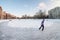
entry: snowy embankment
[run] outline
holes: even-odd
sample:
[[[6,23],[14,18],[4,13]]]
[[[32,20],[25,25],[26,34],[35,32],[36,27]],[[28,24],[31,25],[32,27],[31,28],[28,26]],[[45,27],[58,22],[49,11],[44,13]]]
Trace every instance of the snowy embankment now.
[[[40,24],[42,20],[38,20],[38,19],[35,20],[31,19],[33,20],[28,19],[24,19],[26,20],[22,19],[20,20],[15,20],[3,22],[0,22],[0,40],[60,40],[60,19],[46,19],[44,25],[45,23],[45,27],[44,31],[38,30],[38,29],[40,26]]]
[[[2,22],[8,21],[9,20],[0,20],[0,24]]]

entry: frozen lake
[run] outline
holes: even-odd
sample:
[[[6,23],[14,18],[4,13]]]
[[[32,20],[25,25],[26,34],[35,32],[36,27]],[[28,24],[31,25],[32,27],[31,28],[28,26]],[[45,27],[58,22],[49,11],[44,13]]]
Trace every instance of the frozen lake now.
[[[42,19],[16,19],[14,20],[10,20],[12,21],[6,20],[0,20],[0,40],[60,40],[60,19],[46,19],[44,25],[45,23],[45,27],[44,31],[42,31],[38,29],[40,26]]]

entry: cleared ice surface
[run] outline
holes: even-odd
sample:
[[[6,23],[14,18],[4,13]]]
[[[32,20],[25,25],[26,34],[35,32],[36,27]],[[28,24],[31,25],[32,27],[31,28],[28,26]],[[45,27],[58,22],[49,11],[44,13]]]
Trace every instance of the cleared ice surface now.
[[[18,27],[25,28],[23,27],[30,28],[39,28],[41,24],[41,21],[43,20],[35,19],[37,20],[31,19],[33,20],[29,19],[27,20],[26,18],[25,20],[23,19],[19,20],[13,20],[7,24],[9,25],[7,26],[14,27]],[[44,23],[46,27],[48,27],[52,25],[53,23],[54,22],[56,21],[52,21],[50,19],[50,21],[46,19],[45,23]]]
[[[18,20],[14,20],[10,21],[0,22],[0,40],[60,40],[60,19],[46,19],[44,25],[45,23],[45,27],[44,31],[38,30],[38,29],[40,26],[40,24],[42,20],[37,19],[33,20],[35,19],[30,20],[32,19],[22,19]]]

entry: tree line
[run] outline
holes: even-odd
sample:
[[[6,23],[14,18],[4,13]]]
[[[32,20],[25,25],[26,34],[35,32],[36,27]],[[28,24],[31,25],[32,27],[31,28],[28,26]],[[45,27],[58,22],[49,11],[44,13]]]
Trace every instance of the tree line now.
[[[46,18],[50,18],[48,17],[50,16],[46,15],[46,11],[38,10],[40,11],[36,12],[36,14],[32,16],[30,16],[26,15],[26,14],[21,17],[21,19],[39,19]]]

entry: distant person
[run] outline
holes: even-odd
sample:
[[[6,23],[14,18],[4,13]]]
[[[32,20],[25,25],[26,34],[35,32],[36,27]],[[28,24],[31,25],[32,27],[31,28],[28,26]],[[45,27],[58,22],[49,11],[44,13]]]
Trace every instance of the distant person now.
[[[40,25],[39,30],[42,28],[42,32],[44,29],[44,23],[45,19],[43,19],[41,23],[41,27]]]

